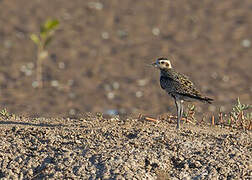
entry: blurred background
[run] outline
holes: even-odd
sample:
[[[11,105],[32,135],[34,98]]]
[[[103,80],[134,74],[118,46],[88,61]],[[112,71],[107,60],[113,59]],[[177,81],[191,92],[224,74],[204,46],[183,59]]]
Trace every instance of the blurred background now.
[[[167,112],[175,113],[174,101],[162,91],[159,85],[159,73],[156,69],[146,66],[159,57],[166,57],[170,58],[175,69],[189,76],[204,94],[215,99],[214,104],[210,105],[196,103],[197,113],[211,114],[217,113],[220,109],[225,112],[229,112],[239,96],[242,103],[251,103],[252,99],[252,0],[224,0],[220,1],[204,0],[200,1],[190,0],[152,0],[146,1],[126,0],[122,1],[112,0],[107,1],[79,0],[0,0],[0,109],[7,108],[11,113],[35,116],[76,116],[85,112],[102,112],[106,114],[141,114],[156,115]],[[43,61],[43,71],[44,87],[40,89],[35,87],[36,76],[35,72],[37,48],[30,38],[31,33],[39,33],[40,25],[50,17],[59,20],[60,24],[48,49],[49,57]]]

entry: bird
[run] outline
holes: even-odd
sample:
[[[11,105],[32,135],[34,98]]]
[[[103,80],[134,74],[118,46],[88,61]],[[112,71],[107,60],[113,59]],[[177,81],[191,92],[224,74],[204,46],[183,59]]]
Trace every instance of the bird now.
[[[180,123],[183,113],[183,104],[185,101],[189,102],[195,100],[208,103],[211,104],[213,100],[213,99],[202,95],[197,89],[194,84],[189,78],[189,77],[185,75],[174,70],[169,59],[164,57],[160,57],[151,65],[160,70],[160,85],[163,90],[164,90],[174,99],[177,111],[177,124],[176,129],[180,129]]]

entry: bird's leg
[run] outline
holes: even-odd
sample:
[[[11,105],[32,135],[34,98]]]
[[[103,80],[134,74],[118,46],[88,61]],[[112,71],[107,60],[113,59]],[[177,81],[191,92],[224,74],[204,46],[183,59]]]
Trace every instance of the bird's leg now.
[[[182,120],[183,117],[183,108],[184,110],[183,105],[183,100],[181,100],[180,103],[181,107],[180,108],[180,114]]]
[[[179,99],[175,98],[175,102],[177,110],[177,127],[175,128],[179,129],[180,127],[181,112],[181,101]]]

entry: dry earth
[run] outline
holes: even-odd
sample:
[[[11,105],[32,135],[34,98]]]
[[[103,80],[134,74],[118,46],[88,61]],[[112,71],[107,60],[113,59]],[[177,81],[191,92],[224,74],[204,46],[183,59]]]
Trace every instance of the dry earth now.
[[[191,126],[184,124],[181,130],[175,131],[175,123],[169,123],[164,120],[157,123],[144,121],[133,118],[122,118],[118,117],[108,118],[104,118],[99,115],[85,114],[81,119],[43,118],[34,118],[36,119],[22,117],[0,118],[0,179],[7,179],[115,179],[210,179],[246,179],[248,180],[252,178],[252,133],[219,127],[201,126]]]

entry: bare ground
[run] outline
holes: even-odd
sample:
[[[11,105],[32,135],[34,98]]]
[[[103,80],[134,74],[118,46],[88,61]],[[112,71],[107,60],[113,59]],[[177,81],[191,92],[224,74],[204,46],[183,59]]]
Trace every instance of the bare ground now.
[[[78,119],[46,118],[34,118],[36,119],[22,117],[0,118],[0,178],[5,179],[78,179],[180,179],[252,179],[252,132],[234,130],[221,127],[199,126],[191,126],[184,124],[179,132],[175,128],[175,123],[169,123],[164,120],[157,123],[144,121],[134,118],[122,118],[118,117],[108,118],[104,118],[100,115],[85,114],[82,118]]]
[[[147,2],[131,0],[120,2],[116,0],[105,1],[77,0],[73,1],[65,0],[0,0],[0,108],[6,107],[11,112],[43,117],[76,116],[80,113],[87,112],[107,112],[111,110],[123,114],[139,113],[157,114],[174,111],[174,102],[159,88],[158,71],[145,65],[152,63],[157,57],[164,56],[170,58],[175,69],[189,76],[201,90],[203,94],[214,98],[215,102],[210,106],[202,104],[197,105],[197,113],[218,113],[219,107],[224,112],[230,112],[232,106],[239,96],[242,103],[251,103],[252,99],[251,75],[252,59],[251,43],[252,39],[251,31],[252,27],[252,0],[224,0],[216,2],[211,0],[198,1],[190,0],[151,0]],[[35,89],[32,85],[35,80],[36,58],[36,47],[30,39],[30,33],[38,33],[40,25],[48,18],[57,18],[60,22],[60,26],[49,48],[50,57],[44,61],[43,75],[45,84],[43,89]]]

